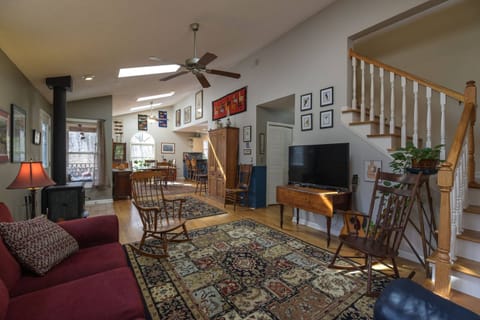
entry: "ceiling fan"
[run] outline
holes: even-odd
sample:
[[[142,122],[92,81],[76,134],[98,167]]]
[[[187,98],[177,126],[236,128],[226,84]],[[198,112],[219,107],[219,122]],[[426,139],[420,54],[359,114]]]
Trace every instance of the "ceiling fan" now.
[[[210,87],[210,84],[206,78],[203,73],[207,73],[212,74],[229,77],[237,79],[241,76],[240,74],[219,70],[211,69],[207,69],[206,66],[218,57],[214,54],[209,52],[206,53],[200,58],[197,57],[196,43],[196,33],[199,29],[199,23],[192,23],[190,27],[194,34],[194,48],[193,57],[186,60],[184,64],[180,64],[185,70],[179,72],[161,79],[159,81],[167,81],[182,75],[190,72],[194,74],[204,89]]]

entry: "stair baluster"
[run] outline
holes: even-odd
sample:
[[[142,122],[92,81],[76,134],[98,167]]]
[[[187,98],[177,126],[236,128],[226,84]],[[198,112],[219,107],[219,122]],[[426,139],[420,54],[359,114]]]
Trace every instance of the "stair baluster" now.
[[[413,142],[414,146],[417,147],[418,147],[418,82],[416,81],[413,82],[414,103],[414,121],[413,119],[414,124]]]
[[[402,76],[401,78],[402,96],[402,110],[401,131],[401,147],[406,147],[407,134],[406,121],[406,112],[407,114],[406,105],[406,78]]]
[[[390,100],[390,124],[389,122],[390,128],[390,134],[394,134],[395,132],[395,97],[394,92],[395,92],[394,88],[395,74],[392,72],[390,72],[390,95],[391,93]]]
[[[365,63],[362,59],[361,64],[361,95],[360,118],[363,123],[365,120]]]
[[[374,65],[372,64],[370,64],[370,110],[369,119],[370,121],[374,121],[375,117],[374,100]]]
[[[385,132],[385,113],[384,88],[384,68],[379,68],[380,88],[380,120],[379,124],[380,128],[379,133],[383,135]]]
[[[426,140],[425,147],[430,148],[432,147],[431,138],[431,123],[432,117],[431,108],[431,104],[432,90],[430,87],[426,87],[427,107],[426,127]]]

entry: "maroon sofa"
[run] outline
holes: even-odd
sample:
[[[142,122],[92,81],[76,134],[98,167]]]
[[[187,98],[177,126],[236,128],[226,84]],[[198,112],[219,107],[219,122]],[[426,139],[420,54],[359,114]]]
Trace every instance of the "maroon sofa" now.
[[[144,319],[144,311],[140,292],[131,270],[128,266],[124,251],[118,241],[118,220],[115,215],[66,221],[59,224],[76,239],[80,247],[79,251],[70,256],[54,267],[45,276],[37,276],[22,269],[0,238],[0,320],[21,319],[90,319],[114,320],[125,319]],[[9,222],[14,221],[9,210],[4,203],[0,203],[0,222]]]

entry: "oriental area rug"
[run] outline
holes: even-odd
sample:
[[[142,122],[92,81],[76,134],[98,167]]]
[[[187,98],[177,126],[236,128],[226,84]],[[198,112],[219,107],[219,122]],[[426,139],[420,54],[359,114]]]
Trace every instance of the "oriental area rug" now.
[[[184,218],[189,219],[193,219],[210,216],[222,214],[226,214],[226,211],[220,209],[214,206],[212,206],[196,198],[188,196],[183,196],[186,200],[182,207],[182,214]]]
[[[340,319],[372,319],[375,299],[365,296],[366,286],[366,277],[361,273],[354,273],[343,270],[328,269],[327,266],[331,259],[332,253],[266,226],[250,220],[242,220],[234,222],[190,231],[192,241],[169,244],[169,259],[156,259],[138,255],[127,245],[125,249],[130,263],[142,292],[148,319]],[[376,274],[374,289],[378,290],[384,287],[389,280]]]

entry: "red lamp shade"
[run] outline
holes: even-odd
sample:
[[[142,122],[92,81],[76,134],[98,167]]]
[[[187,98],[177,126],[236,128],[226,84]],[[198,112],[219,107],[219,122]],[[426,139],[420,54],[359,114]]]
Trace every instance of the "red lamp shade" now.
[[[18,173],[16,177],[13,181],[6,189],[33,189],[57,184],[52,180],[51,180],[45,171],[43,167],[42,162],[22,162]]]

